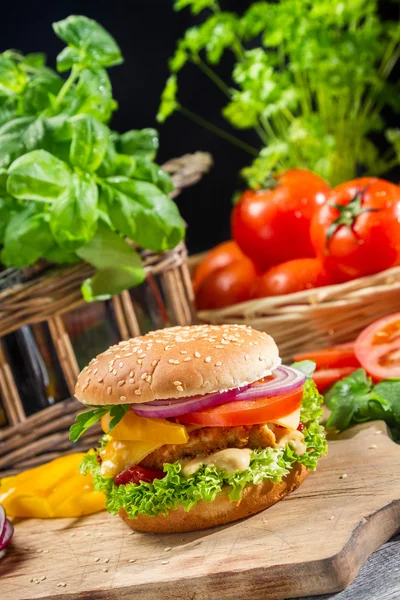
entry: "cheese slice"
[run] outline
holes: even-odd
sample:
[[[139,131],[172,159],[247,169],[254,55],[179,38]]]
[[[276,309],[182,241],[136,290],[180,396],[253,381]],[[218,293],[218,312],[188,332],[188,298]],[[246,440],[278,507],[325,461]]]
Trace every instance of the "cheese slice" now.
[[[136,465],[152,452],[159,448],[163,444],[152,442],[111,440],[100,452],[100,456],[102,460],[101,467],[101,473],[104,478],[112,478],[125,469],[132,466]]]
[[[282,417],[276,419],[272,419],[268,422],[291,430],[295,430],[298,428],[300,421],[300,406],[298,409],[291,413]]]

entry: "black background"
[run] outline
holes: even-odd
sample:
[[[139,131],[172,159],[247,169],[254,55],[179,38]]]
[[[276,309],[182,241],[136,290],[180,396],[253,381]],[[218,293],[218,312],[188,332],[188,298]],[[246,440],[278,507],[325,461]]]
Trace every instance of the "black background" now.
[[[155,120],[161,92],[168,74],[167,61],[174,51],[176,40],[181,37],[186,29],[201,19],[192,17],[188,9],[176,14],[172,8],[173,0],[41,0],[37,2],[20,1],[2,6],[2,18],[0,26],[0,49],[17,48],[25,52],[46,51],[50,64],[54,66],[56,56],[64,45],[52,32],[51,23],[72,14],[83,14],[97,20],[115,36],[125,58],[125,63],[110,70],[115,97],[119,103],[119,109],[114,115],[112,125],[117,130],[154,126],[160,129],[161,141],[159,161],[198,150],[205,150],[212,153],[215,163],[213,170],[201,183],[183,193],[177,200],[182,214],[188,224],[188,245],[191,252],[203,250],[229,237],[229,217],[232,195],[241,184],[238,175],[239,169],[252,160],[249,155],[194,124],[177,113],[160,127]],[[224,100],[220,92],[193,66],[187,66],[182,72],[180,98],[183,104],[225,128],[230,126],[219,116]],[[250,0],[221,0],[222,9],[242,12],[251,4]],[[387,2],[381,2],[382,12],[395,19],[399,9]],[[229,58],[224,58],[219,71],[228,81],[232,63]],[[249,132],[246,139],[257,144],[257,139]]]

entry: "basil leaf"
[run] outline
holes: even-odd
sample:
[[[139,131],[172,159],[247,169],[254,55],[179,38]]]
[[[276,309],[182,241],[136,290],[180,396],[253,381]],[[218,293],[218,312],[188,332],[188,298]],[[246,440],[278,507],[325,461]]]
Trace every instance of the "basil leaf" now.
[[[36,150],[23,155],[12,163],[8,170],[7,190],[10,195],[23,200],[32,200],[42,202],[48,202],[56,200],[66,194],[71,184],[71,173],[66,164],[45,150]]]
[[[50,218],[50,228],[56,241],[62,249],[74,250],[80,247],[89,241],[93,236],[95,232],[97,221],[98,188],[92,177],[78,173],[74,173],[71,179],[71,184],[67,193],[54,202],[51,207]]]
[[[130,408],[130,404],[122,404],[118,405],[113,405],[110,411],[111,420],[109,425],[108,434],[116,426],[128,411]]]
[[[0,245],[4,245],[5,234],[8,224],[14,214],[18,211],[18,207],[14,206],[13,199],[8,196],[0,197]]]
[[[86,280],[82,286],[82,292],[86,301],[103,300],[108,299],[113,295],[121,293],[124,289],[128,289],[137,285],[145,279],[145,274],[139,254],[117,234],[113,232],[103,223],[99,223],[95,236],[90,242],[76,251],[77,255],[97,268],[97,273],[92,277]]]
[[[110,408],[108,405],[103,407],[99,407],[94,409],[77,415],[76,417],[76,421],[70,428],[70,433],[69,437],[71,441],[76,442],[91,426],[100,421],[103,416],[109,412]]]
[[[294,368],[304,373],[307,377],[307,378],[311,378],[316,368],[316,364],[314,361],[308,360],[304,360],[302,361],[296,362],[291,365]]]
[[[177,97],[178,88],[177,77],[174,73],[168,79],[165,86],[161,96],[161,101],[156,118],[159,123],[164,123],[173,113],[179,109],[179,103]]]
[[[71,120],[72,126],[72,139],[70,151],[70,160],[71,164],[89,172],[96,171],[104,159],[108,145],[109,129],[90,115],[78,115]]]
[[[57,96],[64,82],[57,74],[48,69],[39,72],[37,76],[29,80],[24,90],[22,102],[23,104],[24,113],[28,115],[36,115],[48,109],[52,106],[52,97]]]
[[[3,55],[0,55],[0,93],[7,95],[19,94],[24,88],[27,82],[27,75],[14,60]]]
[[[141,130],[132,130],[125,133],[118,138],[117,150],[123,154],[134,155],[145,159],[149,159],[153,160],[156,156],[159,144],[158,132],[154,129],[149,128]]]
[[[202,11],[207,8],[215,10],[218,6],[218,2],[215,0],[175,0],[174,5],[174,10],[179,11],[189,6],[194,15],[198,14]]]
[[[30,206],[23,211],[12,216],[7,225],[4,237],[4,247],[1,254],[1,260],[4,265],[20,268],[33,264],[47,252],[55,244],[48,223],[48,214],[35,211],[35,206]]]
[[[66,60],[66,53],[58,62],[59,66],[70,68],[72,64],[79,64],[97,67],[104,67],[116,65],[122,63],[123,59],[119,48],[114,39],[106,30],[95,21],[84,16],[71,15],[65,19],[53,24],[53,28],[57,36],[67,43],[71,49]]]
[[[143,158],[137,158],[135,167],[132,174],[135,179],[152,183],[160,189],[166,194],[169,194],[174,188],[174,186],[171,177],[156,164],[150,160]]]
[[[183,239],[185,231],[185,225],[174,202],[154,185],[150,183],[139,181],[135,181],[126,177],[111,177],[106,179],[103,185],[106,189],[110,199],[109,204],[109,214],[114,227],[142,247],[157,251],[164,251],[175,246]]]
[[[34,121],[34,117],[18,117],[6,123],[0,127],[0,168],[6,168],[17,158],[26,152],[23,136],[30,124]]]
[[[113,112],[117,107],[117,103],[112,97],[112,92],[110,80],[106,71],[100,68],[95,70],[90,68],[84,68],[80,74],[76,90],[76,96],[74,110],[74,114],[89,114],[102,122],[108,122]]]

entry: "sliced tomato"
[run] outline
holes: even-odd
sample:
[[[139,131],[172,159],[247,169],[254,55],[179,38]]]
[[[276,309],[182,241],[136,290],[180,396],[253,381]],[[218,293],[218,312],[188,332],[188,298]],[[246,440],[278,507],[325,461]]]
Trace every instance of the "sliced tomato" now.
[[[355,343],[355,353],[362,367],[376,380],[380,380],[388,378],[400,378],[400,313],[395,313],[379,320],[373,323],[360,334]]]
[[[316,362],[316,370],[325,369],[329,369],[345,367],[359,367],[360,365],[359,361],[355,355],[354,346],[355,342],[349,342],[351,343],[340,344],[312,351],[300,353],[294,356],[294,360],[297,361],[310,360]]]
[[[346,367],[327,369],[323,369],[315,371],[312,377],[320,393],[330,386],[335,383],[339,380],[349,375],[357,369],[357,367],[352,367],[348,366],[350,367]]]
[[[210,408],[180,416],[178,420],[184,423],[219,427],[260,424],[289,414],[295,411],[301,405],[303,393],[303,389],[301,386],[299,389],[269,398],[260,398],[255,400],[231,402],[220,406]]]

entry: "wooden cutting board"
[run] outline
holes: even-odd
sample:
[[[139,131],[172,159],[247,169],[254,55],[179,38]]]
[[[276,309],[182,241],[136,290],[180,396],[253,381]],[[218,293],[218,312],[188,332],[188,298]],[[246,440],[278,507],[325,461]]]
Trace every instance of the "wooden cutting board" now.
[[[329,443],[329,457],[322,460],[319,467],[294,494],[262,513],[235,524],[197,533],[168,535],[133,534],[119,518],[104,513],[80,519],[62,519],[49,521],[27,520],[17,523],[14,541],[6,557],[0,561],[0,600],[56,599],[61,600],[158,600],[162,598],[166,600],[261,600],[289,598],[338,591],[349,584],[369,555],[400,528],[400,448],[388,436],[385,423],[375,422],[352,428]]]

